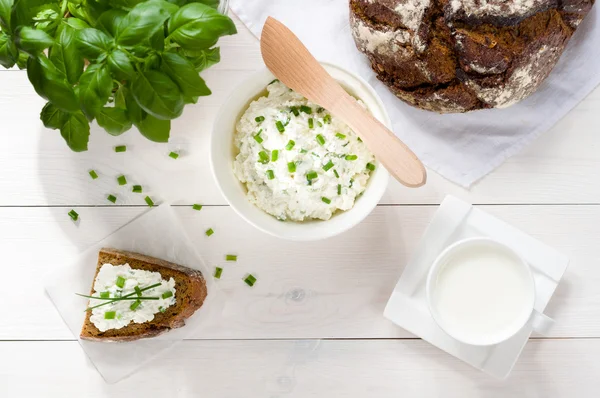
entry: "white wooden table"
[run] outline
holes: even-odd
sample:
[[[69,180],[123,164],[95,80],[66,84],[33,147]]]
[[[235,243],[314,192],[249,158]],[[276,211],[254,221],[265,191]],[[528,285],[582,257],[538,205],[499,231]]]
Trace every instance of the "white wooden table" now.
[[[239,35],[222,41],[222,63],[204,73],[214,94],[189,107],[175,123],[172,143],[165,146],[146,142],[134,130],[117,139],[94,129],[89,153],[70,153],[58,132],[44,129],[38,118],[43,102],[33,91],[23,71],[0,72],[0,132],[3,146],[0,158],[0,241],[2,257],[0,321],[0,396],[5,397],[310,397],[387,397],[410,396],[461,397],[598,397],[600,374],[600,89],[591,95],[554,128],[467,192],[430,172],[428,186],[414,191],[392,182],[380,206],[363,223],[342,236],[318,243],[292,243],[271,238],[246,225],[225,203],[210,175],[207,145],[212,118],[232,87],[262,65],[257,40],[238,22]],[[486,376],[393,325],[382,316],[384,305],[440,201],[449,193],[465,199],[568,254],[573,261],[546,312],[558,321],[551,337],[531,339],[508,381],[499,381]],[[221,262],[223,253],[238,251],[241,260],[234,266],[227,266],[220,284],[230,296],[229,306],[220,319],[211,319],[207,332],[181,344],[163,360],[115,385],[105,385],[43,292],[44,277],[55,267],[71,262],[79,253],[146,210],[142,196],[118,188],[115,177],[125,172],[130,182],[141,183],[155,199],[172,202],[188,233],[211,267]],[[246,271],[257,275],[258,283],[250,290],[240,279]],[[66,214],[72,208],[78,211],[82,221],[76,226]],[[171,149],[181,149],[183,156],[175,161],[166,156]],[[129,145],[127,154],[115,154],[111,148],[121,144]],[[216,231],[209,244],[203,232],[210,226]],[[105,200],[109,192],[120,197],[115,206]],[[93,182],[86,173],[93,167],[101,176]],[[190,209],[193,202],[206,205],[200,213]]]

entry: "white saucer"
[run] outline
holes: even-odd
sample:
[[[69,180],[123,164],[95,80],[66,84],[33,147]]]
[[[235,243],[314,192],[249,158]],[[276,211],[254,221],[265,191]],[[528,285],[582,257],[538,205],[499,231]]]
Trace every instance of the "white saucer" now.
[[[505,342],[492,346],[473,346],[461,343],[448,335],[435,323],[429,311],[426,299],[425,285],[429,269],[438,255],[447,247],[458,240],[470,237],[491,237],[511,247],[531,266],[536,286],[536,294],[535,309],[542,314],[569,264],[569,260],[566,256],[519,230],[471,205],[452,196],[447,196],[434,216],[415,253],[407,265],[388,302],[383,315],[396,324],[426,341],[471,365],[497,378],[507,377],[517,360],[533,329],[531,320],[514,336]]]

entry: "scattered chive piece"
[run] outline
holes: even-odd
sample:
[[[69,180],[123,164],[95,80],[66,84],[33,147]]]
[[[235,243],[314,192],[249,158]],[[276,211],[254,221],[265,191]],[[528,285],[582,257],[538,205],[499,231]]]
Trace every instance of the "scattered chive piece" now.
[[[258,123],[260,123],[264,121],[265,119],[265,117],[263,116],[259,116],[255,118],[255,121]]]
[[[279,82],[279,79],[275,79],[273,80],[268,84],[270,85],[274,83]]]
[[[302,149],[301,148],[300,153],[305,154],[308,152],[306,149]]]
[[[126,152],[127,148],[125,145],[120,145],[122,146],[118,146],[114,147],[115,152],[119,153],[122,152]]]
[[[251,287],[255,284],[256,280],[256,279],[253,275],[249,274],[244,280],[244,281],[247,285]]]
[[[371,171],[374,171],[376,167],[375,166],[375,165],[371,163],[367,163],[366,168]]]
[[[237,260],[237,255],[233,255],[230,254],[226,255],[226,261],[231,261],[236,262]]]
[[[317,153],[313,152],[311,152],[312,155],[318,158],[320,158],[320,157]]]
[[[322,124],[319,120],[317,123],[319,127],[323,127],[323,122]]]
[[[142,294],[142,290],[138,287],[140,286],[136,286],[134,287],[135,293],[138,295],[136,296],[141,296]]]
[[[359,137],[357,137],[357,141],[362,142],[362,139]]]
[[[116,312],[114,311],[106,311],[104,315],[104,319],[115,319],[116,316]]]
[[[340,195],[341,195],[341,184],[338,184],[337,187],[337,194]]]
[[[337,170],[334,169],[333,171],[335,176],[337,177],[335,178],[339,178],[339,174],[338,174]]]
[[[173,296],[173,293],[171,291],[167,291],[163,293],[161,297],[164,299],[168,298]]]
[[[358,156],[356,155],[346,155],[345,158],[345,160],[352,161],[357,160]]]
[[[308,125],[310,129],[313,129],[314,127],[314,120],[313,118],[309,118],[308,121]]]
[[[269,180],[273,180],[275,178],[273,170],[267,170],[266,173]]]
[[[163,313],[167,310],[163,307],[161,306],[160,305],[159,310],[162,314]]]
[[[140,185],[134,185],[132,188],[132,192],[137,193],[142,193],[142,186]]]
[[[259,162],[265,164],[269,162],[269,158],[268,154],[264,151],[261,151],[258,153],[259,157]]]
[[[96,179],[98,178],[98,175],[95,170],[90,170],[89,173],[90,177],[95,180]]]
[[[216,267],[215,269],[214,278],[216,279],[220,279],[222,274],[223,269],[219,267]]]
[[[322,197],[321,199],[324,203],[329,204],[331,203],[331,200],[330,199],[326,197]]]
[[[207,237],[208,235],[209,237],[214,234],[214,230],[212,228],[207,229],[205,233]]]
[[[271,161],[274,162],[278,160],[279,150],[273,150],[271,153]]]
[[[192,209],[198,211],[200,211],[201,210],[203,206],[199,204],[193,204]]]
[[[332,115],[328,114],[323,117],[323,122],[327,124],[330,124],[331,122],[331,116]]]
[[[312,114],[312,108],[305,105],[301,105],[303,106],[300,106],[300,111],[301,111],[307,114]]]
[[[122,175],[118,177],[117,180],[119,184],[119,185],[123,186],[121,185],[126,185],[127,183],[126,177],[123,175]]]
[[[288,125],[290,123],[291,119],[292,118],[287,117],[287,119],[283,125],[284,125],[284,127]]]
[[[331,169],[334,165],[332,161],[330,160],[327,164],[323,166],[323,170],[327,171]]]
[[[105,304],[109,304],[113,302],[119,301],[140,300],[158,300],[161,298],[157,297],[130,297],[135,293],[132,293],[126,296],[120,297],[109,298],[105,298],[94,296],[90,296],[76,293],[78,296],[92,299],[101,300],[105,300],[105,303],[104,303],[100,305],[88,308],[88,309],[92,309],[101,306]]]
[[[310,171],[310,172],[306,174],[306,177],[309,181],[314,179],[318,178],[318,176],[317,172],[313,171]]]
[[[349,187],[352,188],[354,180],[355,179],[350,179],[350,182]]]
[[[282,122],[281,121],[277,121],[276,124],[277,130],[281,133],[283,133],[285,130],[285,128]]]
[[[130,310],[134,311],[135,310],[141,305],[141,302],[142,301],[138,300],[136,301],[130,305]]]
[[[318,113],[322,113],[325,109],[321,107],[318,107],[316,111]]]
[[[129,298],[132,296],[137,293],[133,292],[135,293],[130,293],[126,295],[119,298],[114,298],[109,301],[106,302],[92,307],[86,308],[85,312],[86,311],[87,311],[106,305],[110,304],[115,301],[127,300],[133,298]],[[161,283],[158,283],[151,285],[141,289],[142,292],[147,290],[152,289],[161,285]],[[155,300],[159,298],[137,298],[140,299]],[[84,297],[90,298],[94,298],[94,297],[78,294],[77,295]]]
[[[290,110],[296,117],[300,115],[299,114],[298,107],[294,106],[290,107]]]
[[[319,144],[319,145],[323,146],[325,143],[325,139],[321,134],[317,134],[316,139],[316,140]]]
[[[262,130],[260,131],[255,135],[253,137],[256,142],[260,144],[261,143],[264,141],[260,135]]]
[[[335,136],[340,139],[344,140],[346,137],[346,135],[340,133],[336,133]]]
[[[291,140],[289,140],[285,148],[289,151],[289,150],[293,149],[293,148],[295,145],[295,141]]]
[[[294,162],[290,162],[287,164],[288,170],[290,173],[294,173],[296,170],[296,164]]]
[[[148,196],[145,197],[145,202],[146,202],[148,206],[153,207],[154,205],[154,201],[153,203],[152,199]]]
[[[77,221],[79,216],[77,212],[74,210],[72,210],[68,212],[68,214],[73,221]]]
[[[110,193],[107,197],[107,200],[113,203],[116,203],[117,198],[115,198],[117,197],[111,194]]]
[[[122,276],[118,276],[117,281],[116,279],[115,285],[119,287],[119,288],[123,288],[126,280]]]
[[[169,158],[170,157],[174,159],[177,159],[180,155],[178,153],[174,152],[170,152],[169,154]]]
[[[101,292],[100,295],[101,298],[109,298],[110,296],[110,292],[106,291],[107,292]]]

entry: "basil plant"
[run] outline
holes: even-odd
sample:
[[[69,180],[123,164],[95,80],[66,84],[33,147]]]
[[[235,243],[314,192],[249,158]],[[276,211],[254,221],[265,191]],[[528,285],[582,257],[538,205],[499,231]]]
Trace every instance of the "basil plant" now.
[[[221,60],[219,48],[215,46],[220,36],[236,34],[236,28],[231,19],[217,11],[219,0],[77,0],[0,0],[0,64],[6,68],[17,66],[27,70],[28,77],[36,92],[47,101],[41,112],[41,119],[46,127],[59,130],[69,147],[74,151],[85,151],[88,147],[91,121],[95,119],[100,127],[112,135],[121,135],[135,125],[142,135],[154,142],[168,142],[172,120],[181,115],[185,104],[196,103],[199,97],[212,93],[198,73]]]

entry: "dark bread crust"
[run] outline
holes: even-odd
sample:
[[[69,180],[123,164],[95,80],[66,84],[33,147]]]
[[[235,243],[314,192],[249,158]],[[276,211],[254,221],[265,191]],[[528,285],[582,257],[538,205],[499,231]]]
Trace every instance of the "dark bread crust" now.
[[[514,0],[487,0],[484,8],[478,0],[350,0],[350,23],[357,48],[367,55],[377,76],[401,99],[416,107],[441,113],[465,112],[480,109],[509,106],[523,99],[535,91],[552,70],[577,26],[593,6],[595,0],[533,0],[526,2]]]
[[[176,303],[167,308],[164,313],[157,313],[152,321],[140,324],[132,323],[120,329],[112,329],[101,333],[90,320],[91,312],[87,311],[80,338],[86,340],[124,342],[157,336],[170,330],[184,326],[186,319],[193,315],[195,311],[201,307],[207,295],[206,283],[201,272],[187,267],[156,258],[137,253],[108,248],[104,248],[99,251],[98,261],[90,295],[94,292],[93,285],[97,275],[103,264],[108,263],[115,265],[121,265],[127,263],[134,269],[139,269],[148,271],[159,272],[163,278],[168,280],[172,277],[175,281],[176,296]]]

